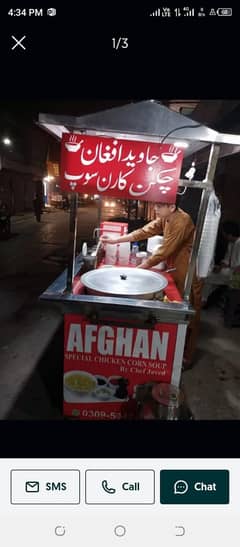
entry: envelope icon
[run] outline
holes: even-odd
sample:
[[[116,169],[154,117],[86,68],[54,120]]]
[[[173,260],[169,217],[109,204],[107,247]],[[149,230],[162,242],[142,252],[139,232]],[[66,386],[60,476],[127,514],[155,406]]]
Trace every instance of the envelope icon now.
[[[34,493],[39,492],[39,487],[40,485],[38,481],[27,481],[25,484],[25,488],[26,492],[30,493]]]

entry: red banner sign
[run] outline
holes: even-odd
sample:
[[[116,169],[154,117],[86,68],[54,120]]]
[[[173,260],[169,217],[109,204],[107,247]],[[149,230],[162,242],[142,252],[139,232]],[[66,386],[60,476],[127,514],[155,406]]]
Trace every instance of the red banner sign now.
[[[61,188],[65,191],[75,191],[81,193],[96,194],[125,199],[142,200],[156,202],[175,202],[183,157],[183,150],[172,145],[138,141],[123,140],[116,138],[109,138],[67,133],[62,136],[61,163]]]
[[[91,324],[85,316],[66,314],[65,319],[64,350],[64,415],[79,417],[83,420],[94,419],[120,419],[122,406],[132,395],[137,385],[148,384],[152,382],[161,382],[170,383],[176,346],[177,324],[156,324],[153,329],[144,329],[114,325]]]

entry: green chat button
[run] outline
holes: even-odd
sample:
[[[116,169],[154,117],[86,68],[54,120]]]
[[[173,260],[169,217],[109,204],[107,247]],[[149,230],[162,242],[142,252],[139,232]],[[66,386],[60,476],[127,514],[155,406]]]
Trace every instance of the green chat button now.
[[[225,470],[162,470],[160,473],[160,504],[229,504],[229,471]]]

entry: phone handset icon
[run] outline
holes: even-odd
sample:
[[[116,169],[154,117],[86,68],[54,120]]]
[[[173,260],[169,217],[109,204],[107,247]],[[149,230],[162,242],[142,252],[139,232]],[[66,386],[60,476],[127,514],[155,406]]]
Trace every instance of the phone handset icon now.
[[[107,480],[103,480],[101,484],[102,484],[102,487],[105,492],[109,494],[113,494],[116,493],[116,489],[114,488],[109,487],[108,484]]]

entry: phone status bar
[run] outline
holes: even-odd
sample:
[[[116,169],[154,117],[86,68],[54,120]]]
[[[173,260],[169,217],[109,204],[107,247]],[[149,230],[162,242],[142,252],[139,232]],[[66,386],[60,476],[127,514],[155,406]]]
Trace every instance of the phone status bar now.
[[[188,18],[223,17],[228,17],[233,15],[233,7],[227,8],[221,8],[223,7],[215,8],[206,8],[202,7],[198,8],[194,7],[178,7],[174,8],[164,6],[166,7],[160,7],[150,12],[149,15],[151,17],[159,17],[168,19],[171,18],[183,18],[190,17]]]

